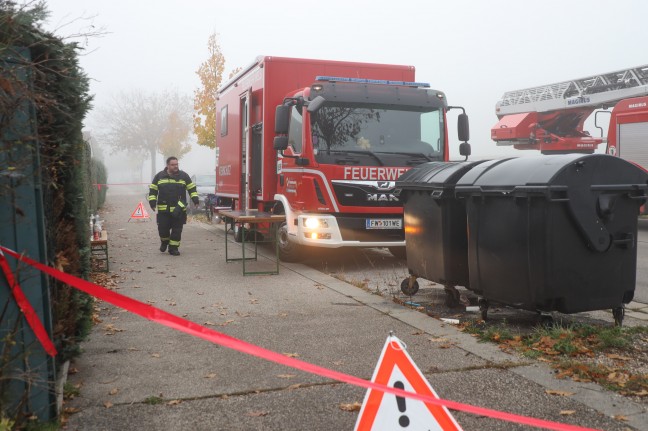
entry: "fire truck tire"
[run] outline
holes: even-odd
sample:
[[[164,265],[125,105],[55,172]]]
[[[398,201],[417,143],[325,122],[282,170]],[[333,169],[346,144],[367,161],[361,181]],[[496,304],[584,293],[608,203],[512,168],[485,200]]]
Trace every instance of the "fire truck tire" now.
[[[277,231],[277,240],[280,260],[286,262],[299,262],[303,256],[303,247],[289,240],[288,229],[286,222],[282,222]]]
[[[406,260],[406,247],[402,246],[403,247],[388,247],[389,252],[397,259],[400,260]]]

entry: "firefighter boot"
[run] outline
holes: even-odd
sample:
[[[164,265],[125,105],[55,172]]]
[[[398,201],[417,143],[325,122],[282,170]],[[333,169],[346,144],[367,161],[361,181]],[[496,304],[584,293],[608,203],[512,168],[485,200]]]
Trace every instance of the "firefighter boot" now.
[[[175,256],[179,256],[180,254],[180,253],[177,246],[169,246],[168,253],[171,255]]]
[[[161,241],[160,250],[161,252],[165,252],[167,249],[167,247],[169,243],[168,239],[167,241],[163,240]]]

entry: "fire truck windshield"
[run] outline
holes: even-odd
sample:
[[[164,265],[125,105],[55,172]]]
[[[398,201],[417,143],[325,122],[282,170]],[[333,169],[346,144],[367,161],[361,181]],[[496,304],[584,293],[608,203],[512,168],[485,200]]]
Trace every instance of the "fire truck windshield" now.
[[[333,164],[349,163],[367,165],[403,165],[433,160],[443,160],[444,125],[442,112],[437,109],[430,110],[414,109],[408,107],[389,105],[364,105],[328,102],[311,114],[311,129],[314,152],[318,163]],[[341,153],[346,153],[349,157],[341,158]]]

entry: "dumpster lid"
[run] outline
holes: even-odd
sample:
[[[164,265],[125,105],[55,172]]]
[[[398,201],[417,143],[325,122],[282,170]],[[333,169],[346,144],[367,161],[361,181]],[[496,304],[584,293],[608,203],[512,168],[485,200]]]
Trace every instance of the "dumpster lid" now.
[[[576,223],[578,228],[592,249],[602,252],[608,249],[611,239],[606,227],[604,218],[614,211],[614,200],[616,196],[624,194],[637,201],[638,205],[645,201],[648,188],[648,173],[634,164],[617,157],[603,154],[571,154],[533,156],[487,162],[470,171],[458,181],[455,190],[457,196],[490,196],[522,198],[531,195],[539,195],[556,202],[565,202]]]
[[[648,179],[648,175],[645,171],[626,161],[617,157],[603,154],[592,154],[572,153],[574,154],[544,155],[494,160],[480,165],[471,170],[457,182],[457,192],[464,191],[479,190],[484,192],[488,190],[511,191],[530,191],[551,186],[569,186],[577,182],[584,183],[600,188],[610,187],[617,189],[626,185],[631,189],[637,184],[645,184]]]
[[[400,176],[396,182],[396,188],[402,190],[422,190],[438,188],[453,188],[458,180],[467,172],[475,166],[484,162],[485,161],[456,162],[430,162],[419,165],[411,169]]]

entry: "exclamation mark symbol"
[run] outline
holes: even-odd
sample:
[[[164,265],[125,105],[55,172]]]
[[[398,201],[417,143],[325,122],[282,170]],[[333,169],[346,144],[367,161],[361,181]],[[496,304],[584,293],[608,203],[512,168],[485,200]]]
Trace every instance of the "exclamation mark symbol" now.
[[[397,405],[400,412],[403,413],[406,411],[406,401],[404,397],[396,396]],[[408,426],[410,422],[408,417],[404,414],[399,417],[399,425],[404,428]],[[394,384],[394,388],[396,388],[404,390],[404,384],[400,381],[396,381]]]

